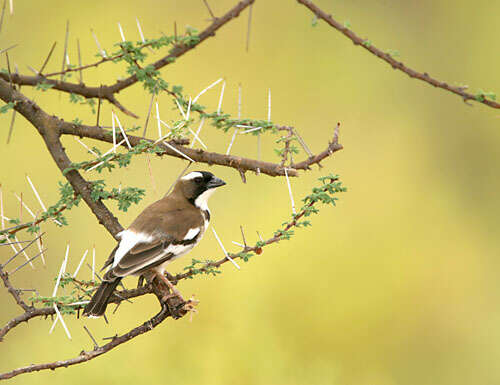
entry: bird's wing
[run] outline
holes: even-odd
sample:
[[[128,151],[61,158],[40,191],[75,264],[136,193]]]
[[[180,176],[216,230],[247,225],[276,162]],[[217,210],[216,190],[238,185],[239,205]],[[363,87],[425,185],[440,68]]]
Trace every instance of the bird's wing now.
[[[112,266],[106,274],[104,278],[124,277],[159,265],[191,248],[198,238],[202,224],[202,216],[198,217],[188,210],[173,210],[151,220],[144,226],[133,226],[122,233],[120,242],[114,253]],[[156,223],[155,228],[151,227],[151,223]]]

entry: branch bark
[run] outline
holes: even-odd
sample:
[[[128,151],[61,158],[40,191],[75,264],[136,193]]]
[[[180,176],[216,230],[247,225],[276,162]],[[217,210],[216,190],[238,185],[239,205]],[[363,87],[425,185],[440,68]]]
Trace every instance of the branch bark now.
[[[48,363],[38,364],[34,364],[27,366],[18,368],[14,370],[0,374],[0,380],[9,379],[18,375],[28,373],[44,370],[54,370],[63,367],[67,368],[67,367],[89,361],[102,355],[122,344],[129,341],[138,336],[152,330],[172,314],[165,305],[159,313],[143,324],[131,330],[127,333],[114,338],[108,343],[100,347],[97,347],[90,351],[83,351],[76,357],[65,360],[60,360]]]
[[[96,86],[88,86],[82,83],[74,83],[47,78],[43,75],[33,76],[14,74],[10,77],[9,74],[0,73],[0,78],[18,85],[35,86],[42,82],[54,85],[52,89],[68,93],[78,94],[86,98],[101,98],[114,105],[127,115],[137,118],[137,116],[118,102],[115,95],[121,91],[135,84],[139,79],[134,75],[110,85]],[[210,37],[215,36],[215,33],[223,26],[238,16],[245,9],[252,4],[256,0],[245,0],[240,2],[232,8],[220,18],[215,18],[213,22],[204,30],[199,35],[199,41],[191,46],[179,45],[172,49],[170,53],[152,64],[157,70],[162,68],[173,62],[173,60],[192,50]]]
[[[72,164],[65,151],[60,141],[60,133],[61,127],[65,122],[44,112],[38,105],[13,88],[5,81],[0,78],[0,99],[7,103],[12,102],[16,103],[14,109],[24,116],[37,130],[41,136],[54,161],[62,172]],[[116,234],[123,230],[123,228],[116,218],[101,200],[94,201],[91,196],[91,184],[84,179],[77,170],[73,170],[64,175],[73,188],[75,192],[82,197],[99,221],[111,234],[116,239]]]
[[[376,47],[371,43],[355,34],[354,32],[336,20],[317,6],[311,0],[297,0],[297,2],[305,6],[319,18],[323,20],[332,27],[347,37],[356,45],[360,46],[387,63],[394,69],[400,70],[412,78],[418,79],[435,87],[440,88],[460,96],[465,101],[472,100],[496,109],[500,108],[500,104],[492,100],[487,99],[485,95],[475,95],[465,92],[464,87],[452,86],[447,83],[431,77],[426,72],[422,73],[414,70],[404,65],[403,63],[396,60],[389,54],[384,52]]]

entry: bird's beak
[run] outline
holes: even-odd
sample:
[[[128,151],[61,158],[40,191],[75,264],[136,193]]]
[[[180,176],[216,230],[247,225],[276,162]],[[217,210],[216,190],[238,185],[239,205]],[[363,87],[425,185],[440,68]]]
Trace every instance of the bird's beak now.
[[[207,188],[214,188],[222,186],[226,184],[222,179],[215,177],[213,177],[207,184]]]

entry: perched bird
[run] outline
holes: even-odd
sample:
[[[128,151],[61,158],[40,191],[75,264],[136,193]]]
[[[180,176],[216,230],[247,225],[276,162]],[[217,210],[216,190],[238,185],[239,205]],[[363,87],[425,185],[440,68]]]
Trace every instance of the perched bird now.
[[[188,174],[179,179],[171,193],[146,208],[133,222],[130,227],[118,234],[120,240],[104,265],[103,269],[109,267],[101,284],[84,310],[84,315],[91,317],[98,317],[103,315],[114,290],[123,278],[130,275],[144,275],[151,278],[156,277],[166,283],[172,291],[176,292],[173,286],[164,275],[166,265],[190,251],[202,238],[209,224],[210,214],[207,203],[209,198],[217,188],[227,183],[207,171],[196,171]]]

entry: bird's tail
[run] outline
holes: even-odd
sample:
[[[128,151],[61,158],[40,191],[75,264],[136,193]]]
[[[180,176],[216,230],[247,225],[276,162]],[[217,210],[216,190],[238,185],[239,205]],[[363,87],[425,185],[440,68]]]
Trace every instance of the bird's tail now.
[[[90,317],[99,317],[104,315],[108,303],[115,289],[120,282],[122,278],[117,278],[112,281],[103,281],[97,290],[94,294],[89,303],[85,307],[83,315]]]

